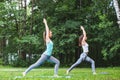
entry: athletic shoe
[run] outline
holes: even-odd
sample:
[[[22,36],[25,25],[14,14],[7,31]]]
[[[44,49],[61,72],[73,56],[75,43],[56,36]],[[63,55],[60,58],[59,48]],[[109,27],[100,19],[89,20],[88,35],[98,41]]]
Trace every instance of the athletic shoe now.
[[[54,77],[60,77],[56,74],[54,74]]]
[[[27,74],[25,72],[22,73],[23,77]]]
[[[96,75],[96,72],[93,72],[93,75]]]
[[[69,70],[68,71],[67,69],[66,74],[69,74]]]

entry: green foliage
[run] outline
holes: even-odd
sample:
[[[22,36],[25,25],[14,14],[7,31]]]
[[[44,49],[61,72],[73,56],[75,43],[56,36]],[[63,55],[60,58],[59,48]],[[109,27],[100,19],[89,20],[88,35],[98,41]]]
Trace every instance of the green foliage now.
[[[102,30],[103,33],[100,33],[99,38],[101,41],[102,44],[103,42],[106,46],[103,47],[102,52],[103,55],[106,60],[108,56],[108,58],[113,58],[116,54],[116,53],[120,47],[118,46],[120,46],[119,43],[119,37],[117,38],[118,37],[115,38],[114,36],[115,34],[118,35],[114,32],[119,32],[119,30],[114,29],[116,28],[110,27],[113,25],[113,21],[109,21],[106,15],[104,14],[102,15],[100,15],[99,18],[101,22],[99,23],[98,28],[98,29]],[[117,45],[116,43],[117,41]]]
[[[11,66],[17,67],[22,66],[20,67],[25,67],[29,65],[27,64],[28,62],[24,60],[23,60],[20,58],[17,59],[13,61],[12,62]]]
[[[74,53],[75,52],[72,46],[75,46],[76,44],[76,39],[78,35],[77,33],[79,32],[75,30],[79,29],[78,25],[79,27],[79,22],[68,20],[65,22],[65,24],[58,26],[57,27],[57,31],[54,27],[53,31],[56,33],[52,36],[55,36],[59,38],[55,38],[53,39],[55,42],[54,46],[55,44],[54,48],[55,46],[55,51],[53,52],[58,53],[62,53],[63,54],[68,53],[67,49],[68,50],[70,51],[68,52]]]
[[[4,22],[2,21],[0,21],[0,26],[4,25]]]
[[[15,39],[18,44],[22,44],[26,43],[31,44],[35,44],[39,45],[40,41],[39,43],[39,38],[36,36],[32,35],[29,35],[21,37],[21,39]]]

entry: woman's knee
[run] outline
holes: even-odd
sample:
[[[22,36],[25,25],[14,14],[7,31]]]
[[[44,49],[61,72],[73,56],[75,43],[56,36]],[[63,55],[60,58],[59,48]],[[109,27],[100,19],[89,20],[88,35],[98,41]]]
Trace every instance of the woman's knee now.
[[[95,64],[95,61],[93,60],[90,61],[92,62],[90,63]]]
[[[60,65],[60,61],[58,59],[56,64]]]

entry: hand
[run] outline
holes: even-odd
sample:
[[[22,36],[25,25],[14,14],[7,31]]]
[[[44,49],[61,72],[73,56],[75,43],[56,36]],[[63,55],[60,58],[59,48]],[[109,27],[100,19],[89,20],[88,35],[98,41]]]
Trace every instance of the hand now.
[[[82,31],[84,28],[83,26],[80,27]]]
[[[46,19],[44,17],[43,19],[43,23],[47,23]]]

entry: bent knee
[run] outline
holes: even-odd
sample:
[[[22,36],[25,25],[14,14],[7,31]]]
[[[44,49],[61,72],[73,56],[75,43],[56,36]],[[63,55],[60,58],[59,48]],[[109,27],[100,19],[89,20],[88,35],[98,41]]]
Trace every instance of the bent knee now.
[[[93,64],[95,64],[95,61],[93,60],[90,62]]]
[[[60,61],[58,60],[57,59],[54,63],[57,65],[60,65]]]
[[[57,64],[60,65],[60,61],[58,59]]]

